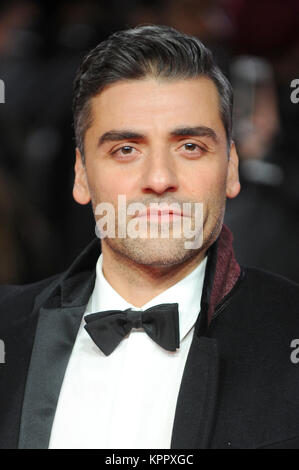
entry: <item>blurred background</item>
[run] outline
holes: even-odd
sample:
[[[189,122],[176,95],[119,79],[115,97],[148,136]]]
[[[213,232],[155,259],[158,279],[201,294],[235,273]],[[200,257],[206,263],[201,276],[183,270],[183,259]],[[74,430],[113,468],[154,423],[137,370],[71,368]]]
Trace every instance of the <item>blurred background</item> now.
[[[74,152],[75,147],[71,114],[72,86],[74,75],[84,54],[114,31],[146,23],[166,24],[196,36],[212,49],[218,63],[233,83],[235,94],[234,116],[235,120],[234,136],[240,158],[241,194],[227,204],[226,222],[234,232],[236,254],[241,263],[273,271],[299,282],[299,105],[291,101],[291,81],[299,77],[299,0],[144,0],[117,0],[41,2],[27,0],[9,1],[0,0],[0,78],[5,84],[5,103],[0,105],[0,283],[29,283],[64,270],[94,236],[94,224],[91,207],[79,206],[72,199]]]

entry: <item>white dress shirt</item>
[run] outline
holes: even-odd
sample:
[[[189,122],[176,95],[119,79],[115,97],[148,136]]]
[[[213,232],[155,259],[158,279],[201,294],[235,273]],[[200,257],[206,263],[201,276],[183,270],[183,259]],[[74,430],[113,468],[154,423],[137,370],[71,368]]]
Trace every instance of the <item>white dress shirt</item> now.
[[[199,313],[207,257],[188,275],[144,305],[141,310],[163,303],[179,303],[180,348],[175,352],[166,351],[158,345],[141,329],[133,329],[109,356],[105,356],[92,340],[84,328],[85,322],[83,317],[66,371],[59,398],[48,448],[57,449],[169,449],[178,394],[183,372],[193,335],[195,323]],[[102,269],[103,255],[97,261],[95,287],[88,303],[85,314],[114,309],[123,310],[135,307],[122,298],[105,279]]]

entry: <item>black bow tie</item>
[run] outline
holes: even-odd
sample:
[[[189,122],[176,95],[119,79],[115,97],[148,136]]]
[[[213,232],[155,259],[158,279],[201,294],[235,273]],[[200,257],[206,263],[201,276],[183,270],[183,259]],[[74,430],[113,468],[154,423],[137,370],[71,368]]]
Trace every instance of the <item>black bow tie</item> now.
[[[171,304],[161,304],[150,308],[144,311],[137,311],[129,309],[124,311],[118,310],[105,311],[87,315],[85,318],[86,323],[85,328],[93,340],[106,356],[111,354],[124,337],[130,332],[132,328],[143,328],[150,338],[166,350],[175,351],[179,346],[179,327],[178,304],[175,303]]]

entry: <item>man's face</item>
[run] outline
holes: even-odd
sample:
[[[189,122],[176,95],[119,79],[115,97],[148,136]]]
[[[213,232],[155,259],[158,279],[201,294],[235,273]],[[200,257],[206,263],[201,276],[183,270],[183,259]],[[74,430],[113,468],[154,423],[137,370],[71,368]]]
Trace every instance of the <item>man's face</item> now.
[[[91,199],[94,211],[99,203],[111,203],[115,207],[116,229],[118,225],[118,195],[125,195],[127,204],[141,202],[147,207],[152,203],[178,203],[182,208],[184,203],[203,203],[203,246],[197,249],[185,249],[185,237],[175,238],[170,231],[169,238],[150,238],[148,229],[142,238],[106,238],[102,240],[102,249],[112,251],[138,264],[157,266],[179,264],[194,256],[203,257],[206,250],[217,237],[222,225],[226,197],[235,197],[240,189],[237,166],[238,161],[234,145],[232,145],[229,160],[227,153],[227,140],[219,109],[219,99],[216,87],[210,79],[202,77],[197,79],[172,81],[158,80],[151,78],[118,82],[107,87],[98,95],[91,100],[92,124],[86,132],[84,141],[85,155],[85,168],[82,162],[80,152],[76,150],[75,181],[73,194],[76,201],[86,205]],[[162,229],[163,220],[146,217],[148,223],[156,223]],[[127,215],[126,222],[132,221],[132,215]]]

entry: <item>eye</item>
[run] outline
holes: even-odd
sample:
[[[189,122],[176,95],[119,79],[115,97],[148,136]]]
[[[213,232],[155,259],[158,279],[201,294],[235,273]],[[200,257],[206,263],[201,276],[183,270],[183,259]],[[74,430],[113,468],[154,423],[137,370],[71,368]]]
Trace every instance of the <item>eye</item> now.
[[[197,144],[193,142],[185,142],[182,146],[181,144],[180,150],[183,154],[184,155],[190,157],[199,157],[203,155],[206,151],[206,150],[204,147]]]
[[[133,147],[128,145],[125,145],[111,152],[112,155],[121,159],[123,157],[129,156],[133,156],[134,155],[134,151],[136,151],[137,150]]]
[[[120,148],[113,152],[113,153],[117,153],[118,152],[122,154],[127,155],[132,153],[133,147],[129,146],[124,146]]]
[[[200,148],[197,144],[191,143],[185,143],[183,146],[185,150],[193,152],[196,150],[201,150],[201,146]]]

